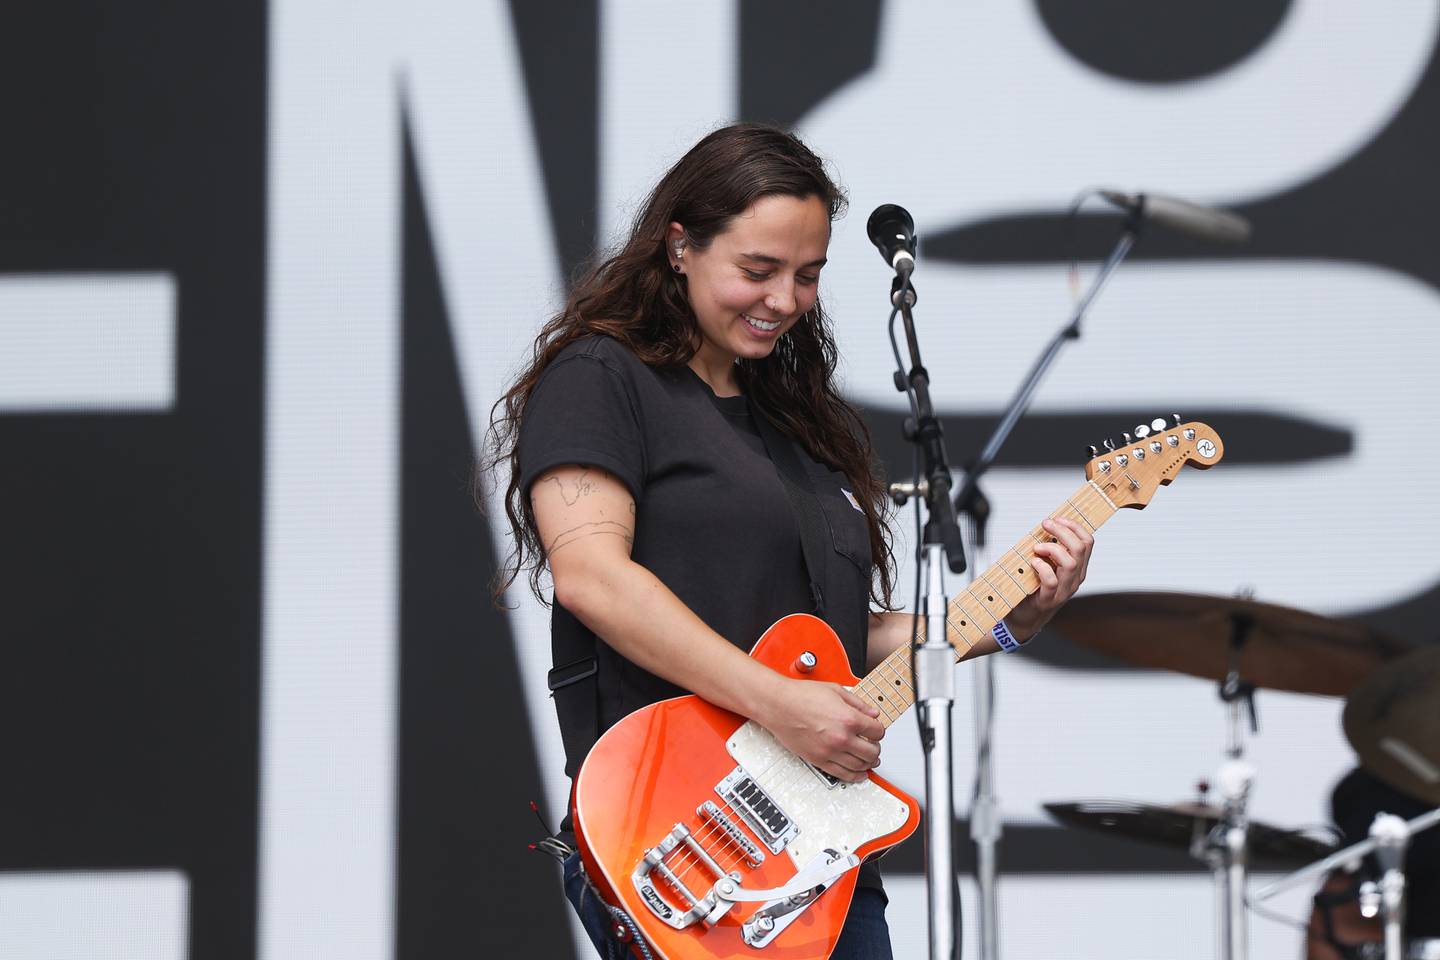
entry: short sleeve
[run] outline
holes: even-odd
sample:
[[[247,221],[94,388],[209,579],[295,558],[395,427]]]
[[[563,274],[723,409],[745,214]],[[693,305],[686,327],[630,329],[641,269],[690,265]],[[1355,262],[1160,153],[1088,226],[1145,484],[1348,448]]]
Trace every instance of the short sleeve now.
[[[570,464],[600,467],[620,479],[639,503],[645,470],[643,437],[633,397],[621,373],[599,356],[578,354],[559,358],[546,369],[524,408],[519,436],[520,490],[527,491],[537,476],[555,467]]]

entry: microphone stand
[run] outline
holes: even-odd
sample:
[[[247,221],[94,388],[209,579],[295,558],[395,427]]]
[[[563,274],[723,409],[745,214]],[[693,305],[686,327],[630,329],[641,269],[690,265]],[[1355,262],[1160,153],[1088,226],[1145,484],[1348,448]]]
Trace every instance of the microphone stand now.
[[[943,582],[944,565],[957,574],[965,570],[963,544],[951,497],[952,477],[944,447],[942,426],[935,415],[930,397],[928,372],[922,364],[911,311],[916,298],[907,273],[896,277],[891,300],[901,316],[911,364],[908,374],[896,373],[896,386],[903,390],[908,386],[913,402],[913,416],[906,426],[906,437],[917,445],[923,461],[924,480],[895,495],[898,503],[912,493],[924,498],[928,514],[919,555],[924,594],[922,605],[927,625],[925,643],[912,649],[918,717],[925,760],[926,808],[926,860],[930,960],[952,960],[956,955],[957,931],[953,828],[954,813],[951,735],[951,714],[955,693],[954,673],[955,651],[946,638],[946,599]]]
[[[974,693],[977,751],[970,829],[976,849],[976,876],[979,906],[979,960],[998,960],[998,843],[1003,831],[994,784],[992,739],[996,682],[994,658],[985,658],[974,675]],[[957,512],[970,518],[973,548],[977,556],[985,547],[985,528],[990,506],[978,481],[989,470],[1020,417],[1027,411],[1034,393],[1066,341],[1079,339],[1081,320],[1108,279],[1130,251],[1138,237],[1142,210],[1136,207],[1124,218],[1120,238],[1067,323],[1056,333],[1026,377],[977,460],[971,466],[954,504]]]

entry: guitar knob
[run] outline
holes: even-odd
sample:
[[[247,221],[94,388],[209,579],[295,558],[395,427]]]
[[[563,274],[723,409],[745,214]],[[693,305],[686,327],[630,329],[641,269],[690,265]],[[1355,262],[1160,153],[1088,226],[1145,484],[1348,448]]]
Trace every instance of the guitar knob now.
[[[1172,417],[1174,421],[1174,426],[1177,428],[1181,425],[1181,416],[1177,413],[1172,413]]]
[[[1149,435],[1150,429],[1146,424],[1140,424],[1135,427],[1134,436],[1138,439],[1143,439]]]
[[[1132,442],[1132,438],[1130,432],[1124,432],[1122,435],[1124,439],[1123,444],[1128,447]]]
[[[1116,449],[1111,439],[1108,438],[1103,441],[1104,446],[1107,451],[1113,452]]]
[[[801,673],[808,673],[812,672],[818,663],[818,659],[814,653],[809,651],[805,651],[798,656],[794,664],[795,669]]]
[[[1099,455],[1099,449],[1094,445],[1088,445],[1088,458],[1093,459]]]
[[[1166,421],[1162,418],[1157,418],[1151,421],[1150,428],[1152,432],[1160,432],[1166,430]]]

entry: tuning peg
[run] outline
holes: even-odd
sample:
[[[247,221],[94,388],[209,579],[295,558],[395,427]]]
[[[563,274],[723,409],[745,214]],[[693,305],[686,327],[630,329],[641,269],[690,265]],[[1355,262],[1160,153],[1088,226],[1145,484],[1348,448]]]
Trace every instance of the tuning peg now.
[[[1127,446],[1132,443],[1132,438],[1130,432],[1122,432],[1123,439],[1123,443]]]
[[[1172,417],[1174,421],[1174,425],[1177,429],[1179,427],[1182,421],[1180,415],[1177,413],[1172,413]]]
[[[1093,459],[1099,455],[1099,451],[1097,447],[1093,444],[1088,446],[1088,458]]]
[[[1103,441],[1104,446],[1107,451],[1114,452],[1115,447],[1111,439],[1108,438]]]
[[[1142,440],[1150,434],[1150,428],[1143,423],[1138,425],[1134,429],[1134,434],[1136,438]]]
[[[1153,432],[1160,432],[1166,430],[1166,421],[1162,418],[1155,418],[1150,425],[1150,430]]]

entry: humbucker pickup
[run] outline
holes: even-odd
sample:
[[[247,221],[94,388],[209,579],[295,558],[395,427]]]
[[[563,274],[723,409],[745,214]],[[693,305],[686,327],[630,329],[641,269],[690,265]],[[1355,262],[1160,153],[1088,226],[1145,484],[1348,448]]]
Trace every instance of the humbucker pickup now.
[[[717,785],[716,793],[739,814],[771,852],[777,854],[798,834],[798,829],[791,819],[754,780],[742,767],[738,767]]]

